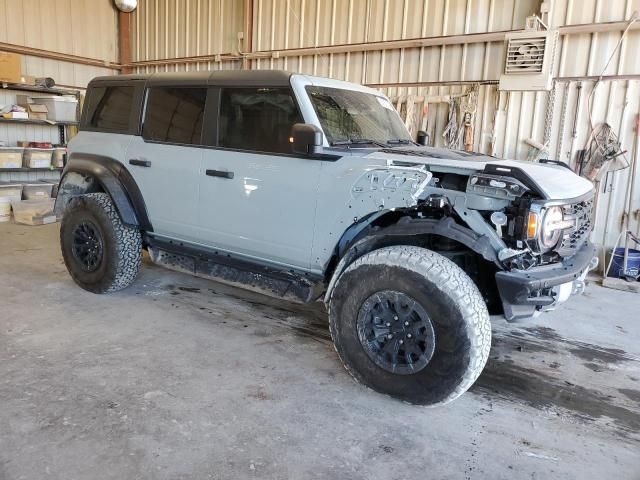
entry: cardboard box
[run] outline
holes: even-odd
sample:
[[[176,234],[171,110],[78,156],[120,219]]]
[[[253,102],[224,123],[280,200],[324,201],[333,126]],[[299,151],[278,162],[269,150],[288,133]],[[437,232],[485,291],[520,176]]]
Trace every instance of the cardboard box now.
[[[28,119],[30,115],[26,112],[10,112],[2,115],[4,118],[11,119]]]
[[[5,52],[0,52],[0,82],[17,83],[21,83],[22,79],[22,55]]]
[[[34,119],[47,120],[48,109],[47,109],[46,105],[36,104],[28,104],[27,108],[29,117],[30,118]]]
[[[36,84],[36,77],[29,75],[23,75],[22,74],[20,83],[33,86],[34,85]]]
[[[22,94],[17,94],[16,97],[16,102],[15,104],[22,107],[27,108],[31,102],[30,97],[30,95]]]

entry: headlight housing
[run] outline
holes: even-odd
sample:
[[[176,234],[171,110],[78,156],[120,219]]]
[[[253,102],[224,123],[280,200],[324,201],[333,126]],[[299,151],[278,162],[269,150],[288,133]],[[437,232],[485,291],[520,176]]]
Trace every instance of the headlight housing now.
[[[555,205],[546,207],[542,206],[533,206],[529,213],[526,232],[527,241],[538,251],[543,252],[547,252],[554,248],[559,242],[564,230],[573,226],[573,220],[564,218],[564,212],[561,206]]]
[[[546,210],[543,216],[539,236],[539,243],[544,249],[549,250],[553,248],[558,242],[564,228],[563,223],[563,211],[561,207],[557,206],[552,206]]]

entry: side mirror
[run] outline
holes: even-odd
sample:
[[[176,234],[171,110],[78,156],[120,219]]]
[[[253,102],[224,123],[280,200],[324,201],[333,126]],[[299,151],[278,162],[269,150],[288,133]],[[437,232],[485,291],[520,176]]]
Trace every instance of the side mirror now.
[[[293,125],[290,140],[292,144],[292,149],[294,153],[300,154],[311,155],[319,153],[323,144],[323,135],[321,130],[316,126],[312,124],[298,123]]]
[[[417,143],[420,145],[424,146],[428,145],[429,141],[429,136],[427,132],[421,130],[417,132]]]

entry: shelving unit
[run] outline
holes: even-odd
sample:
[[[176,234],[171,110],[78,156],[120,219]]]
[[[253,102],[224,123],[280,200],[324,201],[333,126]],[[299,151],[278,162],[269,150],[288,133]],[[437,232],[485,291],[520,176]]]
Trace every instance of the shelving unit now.
[[[0,125],[27,126],[33,126],[57,128],[58,138],[58,144],[65,145],[71,134],[70,128],[77,126],[79,122],[59,122],[37,119],[9,119],[0,117]],[[35,173],[49,179],[59,178],[60,174],[61,168],[13,168],[9,169],[0,169],[0,181],[32,181]],[[78,100],[78,107],[76,113],[76,118],[80,119],[80,91],[55,88],[47,88],[30,85],[7,83],[0,83],[1,90],[7,91],[24,92],[37,94],[58,95],[74,95]]]
[[[44,172],[53,171],[57,171],[59,172],[63,170],[63,168],[56,167],[52,167],[50,168],[6,168],[0,169],[0,172],[14,173],[19,172],[35,172],[39,171]]]
[[[56,122],[47,120],[33,119],[11,119],[0,117],[0,123],[6,123],[29,124],[51,126],[61,125],[68,126],[74,126],[78,125],[78,122]]]

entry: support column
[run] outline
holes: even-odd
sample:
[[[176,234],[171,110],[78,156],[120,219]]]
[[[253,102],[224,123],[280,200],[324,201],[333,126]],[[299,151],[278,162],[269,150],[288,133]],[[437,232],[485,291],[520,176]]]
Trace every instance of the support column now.
[[[118,40],[119,56],[119,63],[122,65],[130,64],[132,60],[131,41],[131,13],[120,12],[118,14],[118,28],[119,36]],[[124,74],[131,73],[132,71],[131,67],[124,67],[120,72]]]

